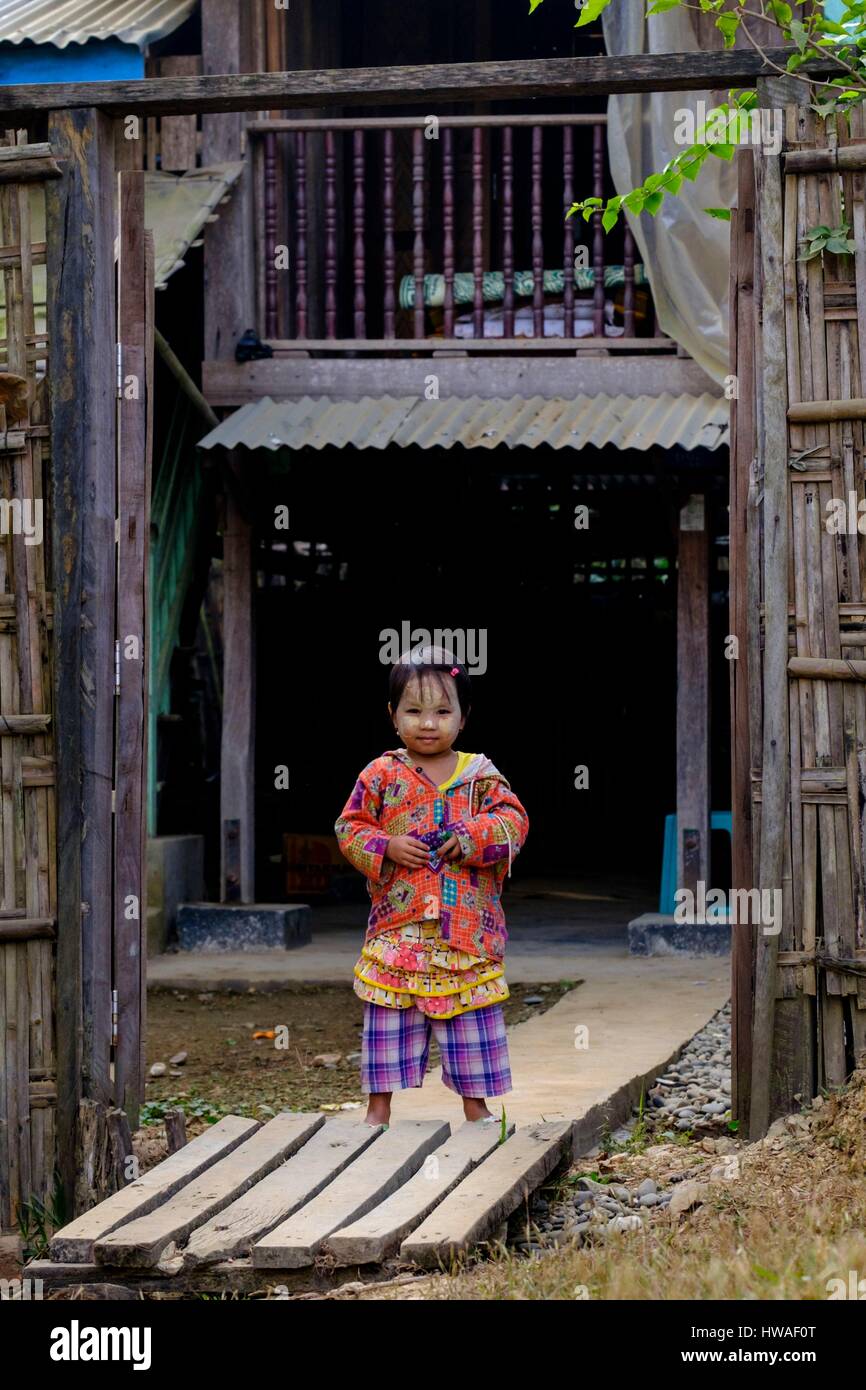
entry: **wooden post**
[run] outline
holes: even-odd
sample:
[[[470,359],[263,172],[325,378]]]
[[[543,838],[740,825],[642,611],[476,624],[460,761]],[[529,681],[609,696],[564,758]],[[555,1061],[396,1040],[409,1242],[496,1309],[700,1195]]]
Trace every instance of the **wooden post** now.
[[[254,596],[252,561],[252,524],[241,512],[231,493],[226,498],[226,521],[223,540],[223,715],[221,755],[221,901],[254,902],[254,803],[255,799],[254,726],[255,676]]]
[[[763,586],[764,608],[763,717],[760,853],[758,887],[771,893],[782,889],[789,787],[788,638],[788,438],[786,414],[788,398],[783,263],[783,219],[780,157],[760,150],[755,155],[762,302],[758,431],[758,458],[763,477]],[[772,1074],[778,1062],[774,1048],[778,936],[755,924],[756,942],[752,1072],[748,1138],[754,1141],[765,1134],[770,1122]]]
[[[754,531],[758,521],[749,507],[749,490],[755,446],[754,263],[754,161],[751,149],[738,152],[738,199],[732,222],[730,315],[731,369],[735,385],[731,414],[730,515],[730,607],[729,632],[737,641],[737,650],[730,655],[732,833],[732,888],[753,888],[751,754],[749,696],[750,657],[749,642],[749,527]],[[733,1118],[747,1125],[751,1082],[751,1046],[754,934],[748,923],[732,925],[732,1110]]]
[[[255,326],[254,231],[251,169],[248,160],[243,174],[235,186],[228,204],[220,208],[218,220],[206,227],[204,253],[205,308],[204,359],[233,359],[235,347],[246,328]],[[202,0],[202,74],[236,74],[246,71],[249,43],[247,6],[236,0]],[[244,116],[236,113],[208,115],[202,117],[202,160],[204,166],[244,158],[246,142]]]
[[[709,556],[707,504],[704,494],[693,494],[680,510],[677,606],[677,887],[696,893],[699,880],[710,890],[709,687]]]
[[[121,392],[118,411],[117,660],[114,925],[114,959],[118,1025],[115,1059],[115,1100],[136,1129],[139,1105],[144,1100],[144,1077],[141,1062],[141,1003],[146,955],[145,791],[146,669],[148,650],[146,578],[148,568],[150,512],[148,444],[147,329],[148,324],[144,176],[141,172],[118,175],[119,236],[118,241],[118,332]]]
[[[112,792],[114,692],[114,634],[115,432],[116,392],[114,301],[114,124],[96,109],[52,112],[48,138],[63,167],[63,177],[47,184],[47,252],[48,328],[51,344],[51,481],[53,498],[55,747],[57,751],[58,1023],[58,1148],[61,1175],[69,1197],[74,1193],[77,1165],[79,1099],[86,1095],[100,1110],[110,1101],[112,860]]]

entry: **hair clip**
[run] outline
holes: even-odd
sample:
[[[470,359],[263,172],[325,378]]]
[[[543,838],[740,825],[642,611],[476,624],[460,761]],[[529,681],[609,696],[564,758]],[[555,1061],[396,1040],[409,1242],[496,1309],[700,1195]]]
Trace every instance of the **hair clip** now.
[[[451,668],[450,673],[451,677],[456,677],[459,673],[459,668],[455,666]]]

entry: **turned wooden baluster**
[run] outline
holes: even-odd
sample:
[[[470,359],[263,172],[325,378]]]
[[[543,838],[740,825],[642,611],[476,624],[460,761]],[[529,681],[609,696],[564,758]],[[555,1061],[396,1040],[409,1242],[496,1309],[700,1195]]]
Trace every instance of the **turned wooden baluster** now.
[[[424,287],[425,263],[425,244],[424,229],[425,207],[425,143],[423,130],[420,126],[413,131],[413,218],[414,240],[413,260],[414,276],[414,337],[424,338],[425,320]]]
[[[265,138],[265,189],[264,223],[265,259],[265,337],[270,338],[278,337],[278,296],[276,258],[277,202],[276,135],[270,131]]]
[[[485,316],[483,291],[484,251],[484,137],[482,127],[474,127],[472,147],[473,211],[472,217],[473,237],[473,265],[474,287],[473,310],[473,336],[477,339],[483,339]]]
[[[532,157],[531,161],[532,175],[531,206],[533,292],[533,337],[544,337],[544,282],[543,207],[543,128],[535,125],[532,130]]]
[[[337,214],[336,181],[336,143],[334,130],[326,130],[324,134],[325,144],[325,335],[329,340],[337,337]]]
[[[444,337],[454,338],[454,294],[455,248],[454,236],[455,220],[454,185],[454,133],[452,128],[446,127],[443,131],[443,256],[444,282]]]
[[[395,287],[396,265],[395,238],[395,171],[394,130],[385,130],[384,135],[383,175],[384,273],[384,336],[388,339],[396,338],[396,302]]]
[[[295,251],[294,262],[296,291],[295,298],[296,321],[295,326],[295,337],[306,338],[308,330],[307,263],[307,239],[308,227],[306,185],[306,131],[297,131],[295,135],[295,162],[294,166],[295,196]]]
[[[356,130],[353,137],[354,171],[354,252],[353,260],[354,278],[354,330],[355,338],[366,338],[365,269],[365,166],[364,130]]]
[[[593,229],[594,308],[593,313],[593,331],[595,336],[602,337],[604,333],[605,288],[604,279],[604,234],[601,212],[595,212],[592,217]],[[603,198],[604,194],[604,154],[605,126],[596,123],[593,127],[593,196]]]
[[[574,201],[574,191],[573,178],[574,171],[573,130],[572,126],[564,126],[563,131],[563,179],[564,225],[563,250],[564,282],[563,307],[564,313],[563,334],[565,338],[575,337],[574,307],[575,303],[574,238],[574,219],[567,215]]]
[[[624,336],[629,337],[635,336],[635,245],[633,235],[626,224],[624,232]]]
[[[513,148],[513,130],[511,126],[503,128],[502,136],[502,167],[503,189],[502,206],[503,252],[502,256],[504,285],[503,308],[503,336],[511,339],[514,335],[514,248],[513,233],[514,217],[513,194],[513,173],[514,169]]]

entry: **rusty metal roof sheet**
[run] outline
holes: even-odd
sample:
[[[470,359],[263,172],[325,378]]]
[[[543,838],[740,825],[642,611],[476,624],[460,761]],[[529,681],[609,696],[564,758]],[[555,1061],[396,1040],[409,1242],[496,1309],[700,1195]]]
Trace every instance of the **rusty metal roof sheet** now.
[[[334,447],[381,448],[388,446],[491,448],[498,445],[534,447],[544,444],[556,449],[612,446],[623,450],[673,447],[717,449],[729,439],[729,406],[727,400],[705,393],[699,396],[664,394],[658,397],[578,396],[572,399],[518,398],[422,400],[416,397],[339,401],[323,398],[276,402],[267,396],[236,411],[200,441],[199,448],[293,449]]]
[[[98,39],[118,38],[142,49],[178,28],[194,10],[197,0],[0,0],[0,41],[16,43],[31,41],[63,48],[73,42],[82,44],[93,38]]]

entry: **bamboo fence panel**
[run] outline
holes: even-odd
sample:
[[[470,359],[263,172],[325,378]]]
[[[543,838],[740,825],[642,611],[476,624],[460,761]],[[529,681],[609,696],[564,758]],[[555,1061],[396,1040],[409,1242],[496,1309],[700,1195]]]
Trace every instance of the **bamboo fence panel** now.
[[[50,1200],[55,1181],[56,1054],[55,1049],[55,944],[56,879],[53,739],[50,718],[25,721],[14,716],[51,714],[52,668],[51,630],[52,598],[45,581],[51,572],[49,499],[45,485],[48,456],[46,348],[36,346],[33,273],[35,260],[44,261],[44,248],[35,251],[31,221],[31,186],[23,181],[0,184],[0,255],[5,332],[0,348],[4,363],[4,405],[0,404],[0,497],[5,501],[0,532],[0,942],[0,1228],[15,1226],[24,1203]],[[9,376],[27,379],[27,400],[23,407],[12,403]],[[2,144],[15,145],[16,135],[7,132]]]
[[[866,686],[862,666],[866,636],[866,489],[862,400],[866,395],[866,165],[852,155],[840,168],[819,152],[863,143],[866,122],[860,109],[838,130],[807,109],[790,107],[785,114],[781,214],[774,204],[771,156],[759,155],[756,246],[754,251],[756,387],[756,486],[746,509],[746,576],[737,579],[760,618],[761,678],[750,682],[750,739],[752,758],[754,883],[782,889],[783,921],[775,954],[760,929],[754,932],[755,980],[750,1132],[762,1133],[766,1120],[793,1106],[797,1094],[843,1083],[866,1049]],[[779,406],[770,364],[775,353],[783,355],[788,417],[785,499],[773,495],[771,421]],[[781,572],[766,564],[768,542],[777,545],[780,525],[787,530],[787,692],[777,677],[782,604],[772,588]],[[777,717],[787,693],[787,794],[765,776],[766,719]],[[800,259],[807,230],[822,224],[832,228],[850,225],[856,253]],[[780,245],[785,323],[780,331],[774,317],[776,284],[762,283],[762,274],[775,275],[772,247]],[[738,448],[731,497],[742,496],[750,459]],[[741,314],[738,330],[738,371],[752,371]],[[831,523],[841,503],[850,521],[841,530]],[[814,158],[785,160],[790,151],[816,151]],[[745,436],[742,413],[752,402],[739,406],[738,438]],[[736,270],[740,284],[750,267],[741,263]],[[773,1044],[759,1054],[762,1032]],[[742,237],[733,244],[747,255]]]

